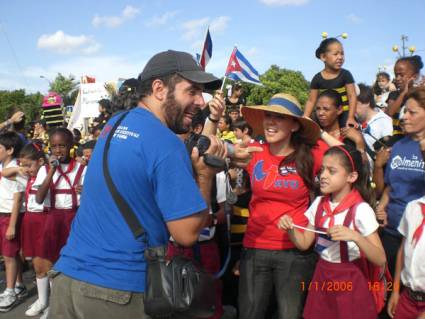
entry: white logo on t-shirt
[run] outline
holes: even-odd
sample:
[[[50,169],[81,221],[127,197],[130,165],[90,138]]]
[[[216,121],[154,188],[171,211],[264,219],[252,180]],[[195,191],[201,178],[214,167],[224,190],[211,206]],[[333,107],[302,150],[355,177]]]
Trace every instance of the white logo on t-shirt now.
[[[408,159],[405,155],[403,158],[401,156],[397,155],[392,160],[390,165],[392,169],[410,170],[419,171],[423,171],[425,167],[425,162],[421,159],[420,159],[415,155],[412,156],[412,159]]]

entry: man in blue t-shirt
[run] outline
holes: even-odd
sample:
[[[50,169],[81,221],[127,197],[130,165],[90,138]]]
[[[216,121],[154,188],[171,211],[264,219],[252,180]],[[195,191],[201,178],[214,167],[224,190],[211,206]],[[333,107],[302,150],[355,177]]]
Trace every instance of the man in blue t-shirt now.
[[[118,127],[112,138],[108,155],[108,163],[111,176],[116,188],[133,210],[145,230],[149,246],[162,246],[167,244],[170,234],[179,245],[189,246],[197,241],[199,234],[207,219],[211,185],[216,171],[205,164],[195,148],[190,159],[183,143],[176,135],[188,132],[194,114],[204,103],[202,96],[203,89],[219,89],[221,81],[200,68],[190,54],[170,50],[154,55],[139,76],[139,88],[140,98],[138,106],[130,111]],[[105,142],[109,132],[117,120],[115,115],[105,126],[96,144],[84,182],[81,205],[72,225],[72,229],[66,245],[62,250],[60,258],[53,268],[61,273],[53,281],[50,316],[56,318],[148,318],[143,309],[143,294],[145,290],[145,277],[146,265],[144,254],[146,246],[144,237],[135,239],[113,199],[104,178],[102,164]],[[223,145],[214,136],[208,153],[224,156]],[[196,174],[193,178],[192,164]]]

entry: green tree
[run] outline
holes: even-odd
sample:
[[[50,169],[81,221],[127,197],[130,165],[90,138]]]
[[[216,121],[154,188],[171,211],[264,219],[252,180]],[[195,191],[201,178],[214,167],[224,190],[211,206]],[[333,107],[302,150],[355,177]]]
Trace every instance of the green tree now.
[[[59,94],[63,99],[65,105],[69,105],[74,104],[78,92],[77,87],[78,89],[78,83],[73,75],[66,77],[59,72],[55,79],[51,82],[50,86],[50,90]]]
[[[274,94],[281,93],[287,93],[296,97],[300,102],[303,107],[307,100],[309,91],[309,82],[304,78],[303,74],[299,71],[290,70],[282,68],[276,65],[272,65],[264,74],[259,77],[264,86],[242,83],[245,92],[248,105],[257,105],[266,104]]]
[[[39,92],[32,94],[26,94],[25,90],[21,89],[22,90],[8,91],[0,91],[0,121],[6,120],[10,115],[12,108],[17,107],[25,113],[26,121],[27,123],[34,120],[41,111],[42,96]]]

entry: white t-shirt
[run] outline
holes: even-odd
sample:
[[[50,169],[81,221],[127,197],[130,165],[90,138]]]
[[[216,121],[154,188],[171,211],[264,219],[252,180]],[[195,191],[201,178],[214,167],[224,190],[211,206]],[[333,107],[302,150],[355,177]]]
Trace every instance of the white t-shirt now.
[[[49,190],[43,203],[39,205],[36,201],[36,194],[28,194],[27,203],[27,211],[30,212],[42,212],[44,211],[44,207],[50,207],[50,190]],[[42,166],[39,170],[37,174],[36,181],[39,174],[43,174],[44,178],[47,174],[46,170],[46,166]],[[40,186],[34,187],[34,183],[31,188],[32,191],[37,191],[38,187]],[[43,173],[40,172],[43,171]]]
[[[0,213],[11,213],[13,208],[13,195],[16,193],[25,192],[26,183],[26,179],[18,175],[12,178],[7,178],[0,175]],[[8,168],[19,167],[15,158],[9,164],[4,167],[4,169]],[[24,212],[25,210],[24,204],[22,200],[22,204],[19,212]]]
[[[219,172],[221,173],[216,174],[216,183],[217,193],[216,197],[217,201],[218,204],[223,203],[226,199],[226,176],[224,172]],[[201,231],[198,240],[200,242],[211,240],[214,237],[216,228],[215,226],[210,226],[212,227],[204,227]],[[170,235],[170,241],[174,242],[175,240]],[[210,209],[209,214],[213,215],[213,213],[210,207]]]
[[[362,203],[357,206],[355,214],[355,221],[356,229],[365,237],[370,235],[379,228],[373,209],[366,203]],[[315,249],[320,255],[320,257],[329,262],[337,263],[341,262],[340,251],[340,241],[331,241],[329,237],[320,234],[317,239]],[[315,217],[318,206],[322,196],[318,196],[314,201],[305,214],[311,225],[315,226]],[[349,258],[350,261],[360,258],[360,252],[358,247],[352,240],[347,242]],[[348,212],[348,209],[336,215],[334,225],[343,225],[346,216]],[[323,224],[324,228],[328,228],[330,219],[328,217]],[[336,208],[339,203],[331,203],[330,204],[332,210]],[[350,228],[355,230],[353,223],[351,223]]]
[[[56,194],[55,199],[55,208],[60,209],[72,209],[72,194]],[[45,179],[47,174],[45,169],[40,169],[38,173],[35,181],[33,185],[33,189],[39,189]],[[72,185],[73,184],[77,173],[81,164],[76,162],[75,166],[72,171],[67,174]],[[68,183],[64,177],[61,177],[56,189],[71,189]],[[85,167],[83,171],[78,185],[83,185],[85,175],[87,167]],[[52,179],[52,183],[56,183],[60,175],[57,169],[54,174]],[[65,173],[68,168],[69,164],[61,164],[62,171]],[[77,207],[80,203],[80,194],[77,197]],[[46,197],[51,195],[49,193]]]
[[[425,204],[425,196],[419,199],[409,202],[401,219],[398,230],[405,238],[404,251],[404,263],[401,275],[401,279],[404,285],[415,291],[420,291],[425,292],[425,230],[419,240],[414,247],[412,243],[413,234],[422,222],[423,219],[420,204],[421,203]]]
[[[369,128],[368,129],[369,134],[363,133],[365,140],[368,146],[371,150],[374,150],[373,145],[376,141],[373,137],[379,140],[383,137],[392,135],[393,129],[392,118],[383,112],[381,110],[370,119],[367,124]]]

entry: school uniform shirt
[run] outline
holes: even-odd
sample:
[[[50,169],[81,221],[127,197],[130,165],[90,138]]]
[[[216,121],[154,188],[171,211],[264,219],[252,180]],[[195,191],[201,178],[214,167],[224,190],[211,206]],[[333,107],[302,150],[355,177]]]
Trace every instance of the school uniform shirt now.
[[[39,204],[37,203],[36,199],[36,195],[35,193],[31,193],[27,194],[27,199],[26,197],[27,205],[26,209],[28,212],[32,212],[36,213],[39,212],[43,212],[45,208],[50,207],[50,190],[48,190],[46,197],[43,203]],[[39,170],[35,179],[34,184],[37,179],[39,174],[45,176],[39,178],[44,180],[45,177],[47,173],[46,169],[43,165]],[[36,186],[33,184],[31,188],[31,191],[37,191],[40,185]]]
[[[251,248],[278,250],[296,248],[289,238],[287,233],[277,228],[277,224],[281,216],[287,214],[292,217],[295,223],[299,225],[306,226],[308,221],[304,214],[309,205],[309,191],[297,171],[294,162],[289,165],[280,167],[279,172],[279,165],[285,157],[272,155],[270,152],[269,144],[261,144],[256,142],[250,145],[263,147],[263,151],[253,153],[253,157],[246,169],[250,176],[251,182],[252,196],[249,208],[250,215],[246,231],[243,242],[244,247]],[[317,145],[312,148],[312,157],[314,161],[313,172],[314,176],[317,175],[321,166],[323,155],[328,147],[323,141],[319,140]]]
[[[0,213],[11,213],[13,206],[13,194],[18,193],[25,192],[26,179],[22,177],[17,174],[14,178],[7,178],[0,175]],[[2,165],[2,170],[8,168],[19,167],[15,158],[4,167]],[[20,208],[20,212],[24,212],[26,210],[22,202],[22,206]]]
[[[388,115],[381,111],[380,111],[372,117],[367,123],[367,127],[363,131],[363,135],[369,149],[374,150],[373,145],[375,141],[380,139],[385,136],[391,136],[393,131],[393,127],[392,120]]]
[[[423,232],[421,237],[414,247],[412,241],[413,235],[418,227],[421,225],[423,219],[420,204],[425,204],[425,196],[418,199],[413,201],[408,204],[399,225],[398,230],[405,238],[404,251],[404,263],[401,275],[401,279],[404,285],[415,291],[420,291],[425,292],[425,232]]]
[[[328,89],[332,89],[338,92],[341,97],[343,110],[346,112],[349,111],[349,103],[346,89],[345,85],[355,83],[354,79],[352,75],[349,71],[345,69],[341,69],[340,73],[336,78],[332,79],[324,79],[321,72],[317,73],[313,78],[310,85],[310,89],[315,89],[320,91],[318,92],[322,92]]]
[[[377,222],[375,214],[372,208],[368,203],[361,203],[356,207],[354,223],[350,224],[349,228],[357,230],[362,236],[366,237],[370,235],[378,229],[379,225]],[[326,235],[319,234],[316,241],[315,248],[316,252],[319,253],[321,258],[329,262],[336,263],[341,263],[340,248],[340,241],[333,241]],[[322,197],[323,196],[318,196],[313,202],[305,214],[310,224],[316,227],[322,227],[328,229],[330,218],[325,219],[324,225],[315,225],[315,218],[318,206]],[[349,260],[352,261],[360,257],[360,252],[358,247],[353,241],[347,241]],[[335,225],[344,225],[344,220],[349,210],[347,209],[344,211],[335,215]],[[337,207],[339,203],[334,203],[330,202],[331,209],[333,210]]]
[[[60,209],[72,209],[72,194],[55,194],[55,208]],[[33,187],[35,189],[39,189],[46,177],[47,173],[45,169],[41,168],[38,173],[35,181]],[[77,173],[79,168],[81,164],[75,161],[75,165],[72,171],[67,174],[70,180],[71,184],[73,184]],[[65,178],[62,175],[56,189],[70,189],[69,185]],[[60,175],[57,169],[53,176],[51,183],[56,183]],[[85,175],[87,168],[84,169],[79,182],[78,185],[83,185]],[[68,168],[69,164],[61,164],[62,171],[65,173]],[[80,203],[80,196],[78,193],[77,198],[77,207]],[[47,195],[50,196],[50,194]]]
[[[385,169],[385,184],[391,187],[389,195],[390,200],[387,206],[386,211],[388,218],[388,224],[384,229],[395,236],[400,236],[397,230],[400,221],[407,204],[411,201],[421,197],[425,195],[425,164],[419,144],[408,136],[406,136],[393,145],[388,163]]]

